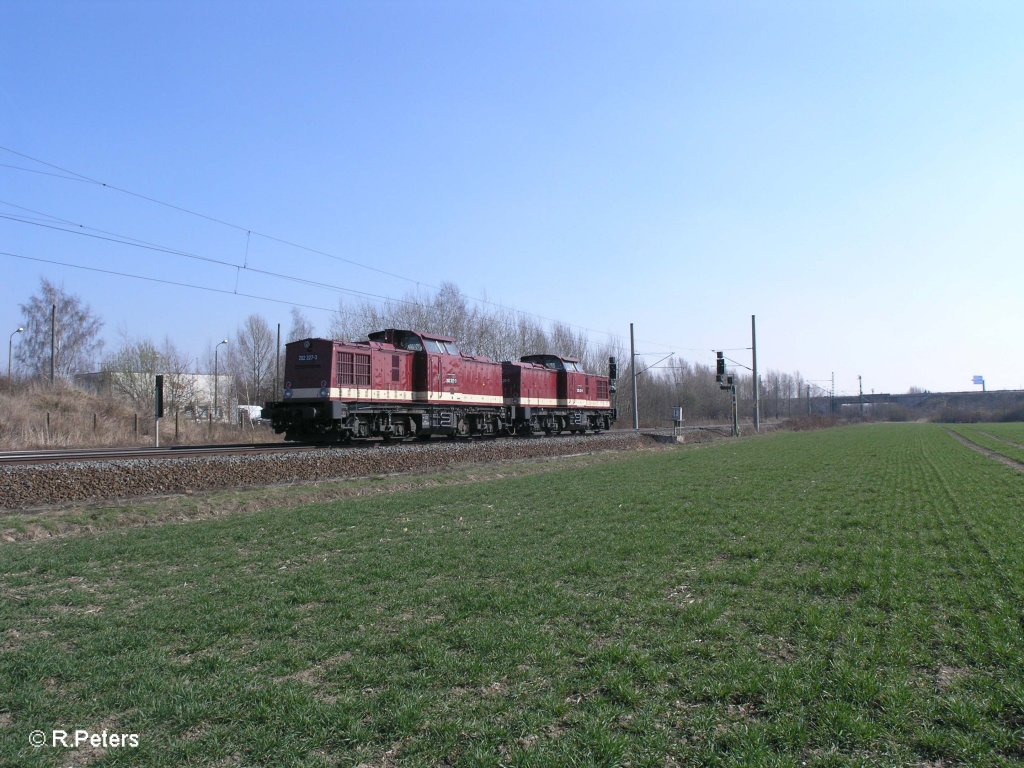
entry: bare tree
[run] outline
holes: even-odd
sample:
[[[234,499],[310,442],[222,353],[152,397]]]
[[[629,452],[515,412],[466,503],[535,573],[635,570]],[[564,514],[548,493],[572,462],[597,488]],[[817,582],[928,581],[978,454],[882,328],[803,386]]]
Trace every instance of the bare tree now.
[[[119,350],[106,358],[102,366],[112,392],[128,400],[138,409],[144,412],[152,412],[154,404],[155,378],[157,374],[164,375],[164,406],[167,411],[181,410],[186,411],[195,409],[197,397],[195,378],[189,370],[191,360],[167,338],[159,348],[149,339],[134,341],[126,338]]]
[[[103,343],[99,336],[103,322],[80,297],[68,293],[45,278],[41,278],[40,291],[20,306],[24,319],[25,333],[18,346],[15,358],[20,370],[35,378],[48,378],[50,373],[51,347],[51,310],[56,307],[54,328],[53,371],[55,376],[66,379],[93,366]]]
[[[160,368],[160,354],[151,340],[130,341],[126,339],[120,349],[108,356],[102,364],[102,370],[106,377],[112,393],[128,400],[138,409],[145,410],[152,408],[153,401],[154,379]]]
[[[298,307],[291,307],[291,325],[287,337],[287,342],[295,341],[313,337],[315,333],[313,325]]]
[[[254,314],[248,317],[236,332],[235,343],[231,347],[227,357],[227,367],[235,377],[238,397],[246,403],[257,404],[271,399],[273,392],[273,378],[276,342],[274,333],[267,322],[262,316]]]

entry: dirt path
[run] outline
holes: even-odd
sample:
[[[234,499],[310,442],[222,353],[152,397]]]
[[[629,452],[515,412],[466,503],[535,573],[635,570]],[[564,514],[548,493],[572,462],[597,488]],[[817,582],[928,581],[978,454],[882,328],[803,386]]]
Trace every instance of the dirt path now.
[[[1020,471],[1024,472],[1024,463],[978,444],[958,433],[947,429],[947,433],[964,445],[969,448],[988,457]]]

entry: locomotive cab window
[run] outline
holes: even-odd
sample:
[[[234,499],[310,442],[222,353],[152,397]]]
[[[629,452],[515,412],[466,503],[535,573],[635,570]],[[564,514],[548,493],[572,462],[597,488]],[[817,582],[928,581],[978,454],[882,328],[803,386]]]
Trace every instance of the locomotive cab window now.
[[[456,356],[460,356],[460,351],[454,342],[450,341],[445,341],[437,339],[424,339],[423,342],[428,352],[439,354],[447,354]]]
[[[405,333],[396,341],[396,346],[402,349],[414,352],[420,352],[424,351],[423,343],[419,337],[410,333]]]

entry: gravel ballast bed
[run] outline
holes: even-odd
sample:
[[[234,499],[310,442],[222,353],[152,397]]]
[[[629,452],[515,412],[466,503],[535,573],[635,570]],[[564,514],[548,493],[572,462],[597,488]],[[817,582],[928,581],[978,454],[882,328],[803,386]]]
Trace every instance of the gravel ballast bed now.
[[[595,451],[634,449],[651,444],[643,437],[631,432],[585,436],[525,439],[482,440],[469,442],[438,440],[427,443],[408,443],[370,448],[327,448],[310,452],[171,459],[137,459],[0,467],[0,509],[11,510],[75,502],[138,497],[294,482],[303,482],[398,473],[459,465],[576,454]]]

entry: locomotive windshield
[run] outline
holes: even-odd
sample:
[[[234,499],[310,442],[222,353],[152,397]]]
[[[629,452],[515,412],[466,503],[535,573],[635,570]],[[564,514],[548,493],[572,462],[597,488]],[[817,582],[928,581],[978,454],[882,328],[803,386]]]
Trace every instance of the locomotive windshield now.
[[[553,355],[530,355],[521,357],[521,361],[541,365],[551,370],[583,373],[584,370],[581,364],[571,359],[566,359]]]
[[[409,330],[388,329],[368,334],[369,339],[376,342],[393,344],[397,348],[413,352],[428,352],[439,354],[460,355],[460,350],[453,340],[441,338],[430,338]]]
[[[459,350],[455,343],[450,341],[444,341],[430,338],[424,339],[424,343],[428,352],[443,354],[458,355],[460,354]]]
[[[417,335],[410,333],[404,333],[397,339],[396,346],[402,349],[414,352],[422,352],[424,349],[422,341]]]
[[[417,337],[411,336],[407,336],[399,346],[403,349],[414,352],[419,352],[423,351],[423,344]]]

